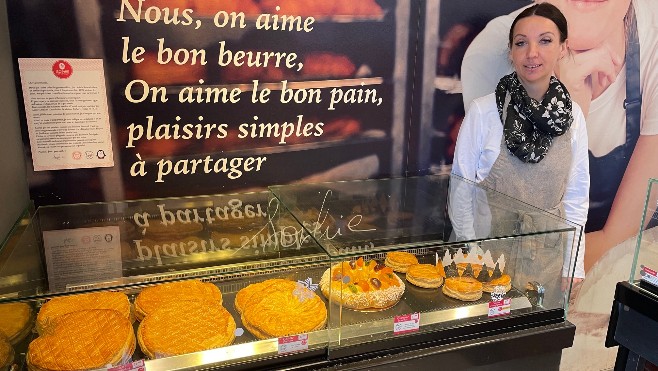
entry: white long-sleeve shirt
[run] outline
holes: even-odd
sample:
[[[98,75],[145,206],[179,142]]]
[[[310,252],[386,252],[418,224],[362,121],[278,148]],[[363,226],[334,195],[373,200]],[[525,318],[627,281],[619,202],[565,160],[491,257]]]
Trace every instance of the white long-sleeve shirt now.
[[[452,168],[452,173],[474,182],[479,183],[486,179],[500,153],[503,133],[503,126],[498,113],[494,94],[493,93],[473,101],[462,123],[458,136]],[[585,118],[580,107],[573,101],[573,113],[574,121],[571,126],[572,134],[571,139],[572,161],[563,202],[566,220],[584,226],[586,221],[589,204],[589,167],[587,134]],[[584,278],[585,274],[583,260],[585,247],[583,234],[578,252],[574,277]],[[563,276],[570,276],[569,266],[573,267],[573,260],[577,256],[570,256],[571,244],[565,249],[566,257],[563,268]]]

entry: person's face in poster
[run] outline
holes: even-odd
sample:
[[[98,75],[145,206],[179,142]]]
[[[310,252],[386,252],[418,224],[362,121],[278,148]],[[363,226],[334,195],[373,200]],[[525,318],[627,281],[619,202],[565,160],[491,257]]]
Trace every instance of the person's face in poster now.
[[[601,45],[604,41],[608,40],[616,30],[614,26],[623,23],[623,19],[630,5],[630,0],[546,0],[560,9],[567,19],[569,26],[569,34],[570,46],[574,51],[579,51],[591,49]]]

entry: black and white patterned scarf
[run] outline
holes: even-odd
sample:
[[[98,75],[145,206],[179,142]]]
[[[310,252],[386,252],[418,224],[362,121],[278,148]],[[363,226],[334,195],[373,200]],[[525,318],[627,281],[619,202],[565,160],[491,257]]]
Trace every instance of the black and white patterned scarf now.
[[[523,161],[529,163],[538,163],[544,158],[553,142],[553,137],[562,135],[569,129],[573,121],[571,98],[565,86],[555,77],[551,76],[548,90],[541,102],[529,97],[517,76],[516,71],[503,77],[499,82],[495,92],[498,111],[504,126],[504,139],[507,147],[511,153]]]

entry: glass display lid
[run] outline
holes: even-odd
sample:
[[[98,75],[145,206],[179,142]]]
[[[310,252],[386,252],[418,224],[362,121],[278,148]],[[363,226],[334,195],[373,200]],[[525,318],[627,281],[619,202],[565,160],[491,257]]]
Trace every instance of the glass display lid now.
[[[658,179],[650,179],[648,186],[644,208],[640,224],[639,232],[629,280],[630,283],[642,288],[645,292],[658,298],[658,212]]]
[[[270,187],[271,191],[330,256],[332,268],[324,270],[320,283],[320,291],[329,301],[329,352],[331,357],[347,356],[357,347],[374,351],[418,343],[468,335],[477,332],[516,326],[531,318],[534,323],[564,322],[568,278],[574,267],[571,256],[576,256],[582,228],[550,213],[455,176],[424,176],[418,177]]]
[[[108,203],[80,204],[40,207],[11,251],[6,252],[8,262],[0,267],[0,297],[16,297],[23,298],[105,287],[121,286],[151,281],[207,275],[211,274],[310,262],[324,259],[324,252],[309,238],[305,238],[295,219],[267,192],[145,200]]]

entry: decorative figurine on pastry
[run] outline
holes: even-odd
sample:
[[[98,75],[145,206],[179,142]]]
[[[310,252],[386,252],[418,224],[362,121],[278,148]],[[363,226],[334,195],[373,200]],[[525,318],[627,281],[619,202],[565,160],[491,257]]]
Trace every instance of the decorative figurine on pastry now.
[[[339,263],[326,270],[321,278],[320,287],[323,294],[332,301],[340,303],[347,308],[362,310],[376,310],[389,308],[397,303],[404,293],[405,286],[401,279],[394,273],[393,269],[373,260],[366,262],[361,256],[358,260]]]

